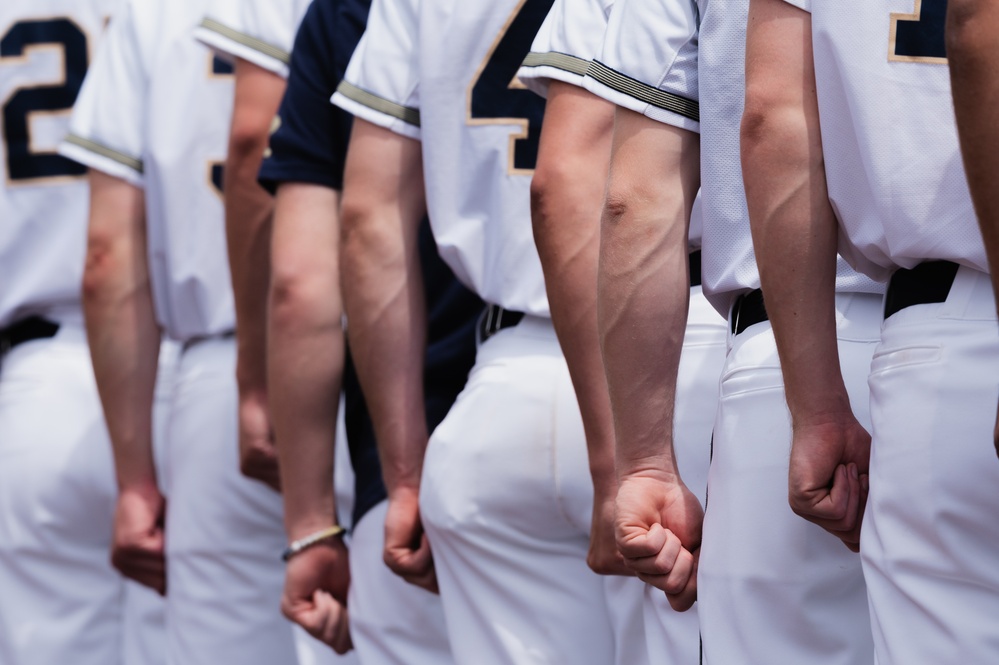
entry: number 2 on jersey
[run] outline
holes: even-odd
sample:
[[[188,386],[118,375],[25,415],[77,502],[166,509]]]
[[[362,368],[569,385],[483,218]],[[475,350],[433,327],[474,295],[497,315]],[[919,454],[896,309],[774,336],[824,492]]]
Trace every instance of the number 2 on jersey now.
[[[531,174],[536,163],[542,117],[544,112],[544,100],[526,88],[516,80],[516,74],[554,0],[520,0],[481,64],[468,90],[468,105],[467,124],[471,126],[482,125],[520,125],[521,130],[510,136],[508,172],[512,174]]]
[[[44,48],[61,50],[62,79],[33,86],[21,86],[5,100],[2,109],[6,169],[9,181],[22,183],[48,178],[83,176],[86,168],[51,151],[35,149],[32,144],[31,120],[34,114],[67,114],[73,106],[87,71],[89,57],[87,37],[81,28],[68,18],[52,18],[18,22],[0,37],[0,65],[8,65],[9,61],[29,59],[31,50]]]
[[[946,56],[944,32],[947,9],[947,0],[914,0],[915,7],[913,14],[895,13],[891,14],[889,60],[902,62],[947,63]]]

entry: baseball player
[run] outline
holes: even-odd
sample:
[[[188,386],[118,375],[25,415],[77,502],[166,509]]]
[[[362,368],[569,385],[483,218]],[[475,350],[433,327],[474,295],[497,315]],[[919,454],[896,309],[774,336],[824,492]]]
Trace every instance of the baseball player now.
[[[777,352],[759,286],[738,159],[739,131],[744,87],[743,62],[748,3],[699,2],[664,5],[631,2],[615,8],[602,54],[589,68],[587,85],[631,111],[619,111],[607,198],[600,297],[609,309],[603,320],[605,358],[616,422],[627,423],[627,431],[618,431],[618,447],[649,460],[648,432],[670,431],[669,411],[657,402],[668,382],[676,364],[675,353],[657,368],[648,359],[664,345],[675,350],[682,311],[664,299],[662,293],[686,293],[685,271],[675,269],[653,281],[633,278],[646,273],[648,257],[671,251],[683,238],[680,215],[669,224],[641,214],[646,191],[660,191],[671,177],[666,205],[688,200],[697,178],[698,131],[700,135],[700,181],[703,206],[702,261],[705,295],[730,321],[729,348],[722,373],[703,533],[699,514],[669,456],[652,457],[652,473],[642,467],[631,477],[623,473],[618,503],[619,543],[628,551],[637,542],[659,557],[654,566],[638,561],[639,571],[657,574],[675,607],[690,604],[695,580],[705,661],[715,663],[871,663],[872,647],[864,583],[858,559],[834,537],[792,515],[784,490],[791,437]],[[835,263],[840,361],[859,414],[866,415],[866,377],[879,323],[879,285]],[[666,158],[670,160],[663,175],[644,166]],[[855,548],[856,536],[841,533]]]
[[[284,546],[280,497],[270,489],[239,474],[233,300],[226,259],[220,169],[226,154],[226,139],[233,94],[231,71],[193,40],[192,31],[205,12],[202,1],[183,2],[130,2],[114,22],[81,94],[62,152],[91,167],[93,199],[85,281],[85,304],[92,356],[113,441],[121,486],[116,524],[129,526],[139,535],[132,547],[115,549],[124,570],[149,584],[167,587],[167,659],[169,663],[298,663],[291,628],[278,612],[282,575],[277,555]],[[184,344],[171,402],[164,477],[169,510],[150,480],[155,467],[141,426],[149,409],[149,389],[160,330]]]
[[[991,445],[999,378],[996,308],[983,244],[961,166],[946,63],[943,3],[915,5],[889,0],[859,4],[847,15],[822,3],[753,0],[748,48],[748,84],[743,149],[755,234],[770,244],[759,258],[780,344],[795,430],[789,492],[798,513],[832,531],[850,528],[859,518],[868,485],[855,477],[862,440],[834,361],[831,266],[836,248],[864,273],[888,280],[879,342],[870,369],[871,429],[869,490],[860,545],[870,599],[878,663],[885,665],[921,662],[994,662],[999,655],[999,643],[993,619],[999,609],[999,576],[993,564],[999,551],[999,468]],[[899,130],[885,132],[886,118]],[[777,277],[794,270],[794,281]]]
[[[999,69],[993,64],[994,56],[991,45],[999,23],[997,8],[990,3],[977,0],[949,0],[946,33],[948,58],[955,109],[964,166],[986,248],[990,267],[999,264],[995,241],[997,204],[995,190],[992,186],[992,174],[997,171],[993,163],[996,153],[992,148],[999,140],[995,134],[996,126],[987,110],[993,105],[978,103],[982,97],[993,99],[996,94],[996,73]],[[998,272],[991,270],[995,292],[999,294]],[[997,418],[996,448],[999,455],[999,418]]]
[[[593,502],[582,423],[567,369],[550,318],[542,274],[530,227],[529,177],[535,165],[543,100],[512,81],[549,9],[550,2],[505,0],[484,5],[435,1],[391,3],[374,0],[368,27],[333,101],[356,115],[344,182],[342,262],[351,347],[374,419],[389,496],[386,558],[408,580],[427,586],[439,585],[453,654],[457,663],[515,663],[614,662],[614,642],[604,581],[586,567]],[[422,411],[421,362],[423,308],[414,271],[418,223],[426,206],[439,252],[460,279],[490,304],[482,321],[481,342],[468,384],[428,442]]]
[[[546,278],[553,319],[573,377],[589,445],[595,496],[589,560],[596,572],[630,574],[617,550],[613,524],[618,484],[615,472],[613,423],[597,334],[596,282],[600,215],[611,152],[614,105],[583,89],[584,73],[590,61],[600,53],[610,7],[592,0],[556,0],[518,75],[524,83],[547,98],[538,165],[531,187],[535,234]],[[697,219],[691,239],[691,312],[679,382],[680,403],[675,427],[683,472],[699,501],[703,502],[710,448],[710,435],[717,402],[717,383],[725,352],[726,324],[700,293],[699,223]],[[618,663],[698,662],[699,644],[696,612],[676,614],[660,590],[632,579],[617,577],[606,580],[612,594]],[[641,653],[626,653],[622,649],[638,649]]]
[[[279,475],[269,403],[270,392],[266,378],[267,304],[270,281],[270,244],[274,198],[257,183],[260,165],[286,83],[292,38],[308,2],[279,4],[246,2],[234,3],[224,0],[211,3],[208,16],[202,20],[195,35],[226,59],[234,61],[235,96],[226,167],[225,205],[227,239],[236,306],[238,355],[236,372],[240,397],[240,463],[243,473],[280,490]],[[308,662],[334,659],[331,653],[297,627],[294,631],[300,658]],[[341,628],[328,643],[341,655],[351,648],[343,606],[332,608]],[[335,399],[328,407],[336,423]]]
[[[6,665],[48,665],[67,662],[100,665],[159,663],[163,603],[152,592],[125,581],[109,562],[115,494],[113,461],[88,353],[79,296],[86,235],[87,186],[84,168],[54,153],[66,131],[69,113],[103,32],[106,19],[121,4],[117,1],[47,2],[8,2],[0,10],[0,98],[3,102],[3,119],[0,123],[0,227],[0,590],[0,661]]]
[[[330,486],[332,423],[329,406],[337,400],[342,349],[338,261],[338,201],[351,117],[328,103],[366,23],[369,3],[320,0],[312,4],[299,30],[290,64],[289,87],[260,177],[271,187],[277,185],[270,340],[274,413],[286,490],[286,519],[290,539],[296,540],[335,525]],[[306,549],[289,561],[284,604],[286,614],[319,635],[328,627],[322,601],[314,602],[316,589],[335,590],[349,577],[351,637],[362,663],[446,663],[451,661],[438,598],[399,579],[382,562],[386,497],[372,429],[350,360],[344,370],[348,432],[357,481],[349,569],[341,540],[323,541],[330,546]],[[474,357],[474,325],[483,304],[458,283],[436,254],[429,228],[423,230],[421,261],[430,309],[426,386],[428,424],[433,427],[442,419],[465,381]],[[245,36],[262,33],[242,26],[239,32]]]

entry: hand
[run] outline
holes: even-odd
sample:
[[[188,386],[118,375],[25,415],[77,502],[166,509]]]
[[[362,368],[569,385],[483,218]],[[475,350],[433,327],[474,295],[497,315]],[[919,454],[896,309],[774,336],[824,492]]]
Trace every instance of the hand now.
[[[266,396],[257,392],[244,395],[241,391],[239,409],[239,437],[240,469],[243,475],[265,483],[276,491],[280,492],[280,483],[277,454]]]
[[[842,540],[846,546],[854,552],[859,551],[860,533],[867,497],[871,437],[851,413],[815,425],[795,426],[789,471],[789,504],[796,514],[822,527]]]
[[[287,564],[284,590],[281,603],[282,613],[290,620],[298,624],[315,638],[330,646],[338,653],[343,654],[352,648],[346,604],[350,580],[348,549],[339,537],[306,549],[291,558]]]
[[[696,600],[696,574],[701,538],[703,511],[698,500],[674,474],[652,470],[629,474],[621,479],[616,500],[616,542],[626,564],[644,581],[664,591],[674,611],[684,611],[690,608]]]
[[[634,576],[634,572],[625,565],[625,561],[618,548],[615,536],[616,486],[614,492],[608,496],[601,496],[599,491],[595,497],[594,502],[590,536],[590,544],[587,556],[587,564],[595,573],[603,575],[611,575]]]
[[[111,558],[112,565],[126,577],[153,589],[163,596],[166,592],[166,576],[164,538],[165,501],[157,489],[153,487],[140,490],[122,490],[119,494],[114,518],[113,539]]]
[[[408,582],[434,593],[439,593],[429,542],[423,529],[419,512],[418,490],[402,489],[396,491],[390,496],[385,525],[384,561],[391,570]]]

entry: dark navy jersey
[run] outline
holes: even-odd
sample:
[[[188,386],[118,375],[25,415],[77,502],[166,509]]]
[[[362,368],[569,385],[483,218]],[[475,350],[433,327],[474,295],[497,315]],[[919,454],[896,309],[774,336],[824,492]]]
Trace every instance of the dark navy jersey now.
[[[260,183],[272,191],[280,182],[304,182],[341,189],[352,117],[329,101],[364,30],[371,0],[314,0],[304,17],[292,52],[287,90],[279,112],[280,124],[270,140],[270,155],[264,160],[260,174]],[[420,231],[420,249],[428,312],[428,327],[424,385],[427,422],[430,432],[440,423],[464,386],[475,357],[475,325],[484,303],[460,284],[439,257],[426,220]],[[353,522],[355,526],[365,513],[386,497],[375,441],[374,430],[364,402],[352,360],[348,352],[344,370],[345,416],[349,448],[356,477]]]

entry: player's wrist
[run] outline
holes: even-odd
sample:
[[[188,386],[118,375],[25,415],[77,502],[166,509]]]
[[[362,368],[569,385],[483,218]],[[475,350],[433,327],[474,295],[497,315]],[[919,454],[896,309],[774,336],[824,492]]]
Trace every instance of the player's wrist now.
[[[618,457],[616,464],[616,480],[618,485],[631,479],[642,479],[653,480],[667,484],[683,485],[682,481],[674,459],[671,455],[660,455],[637,457]]]

